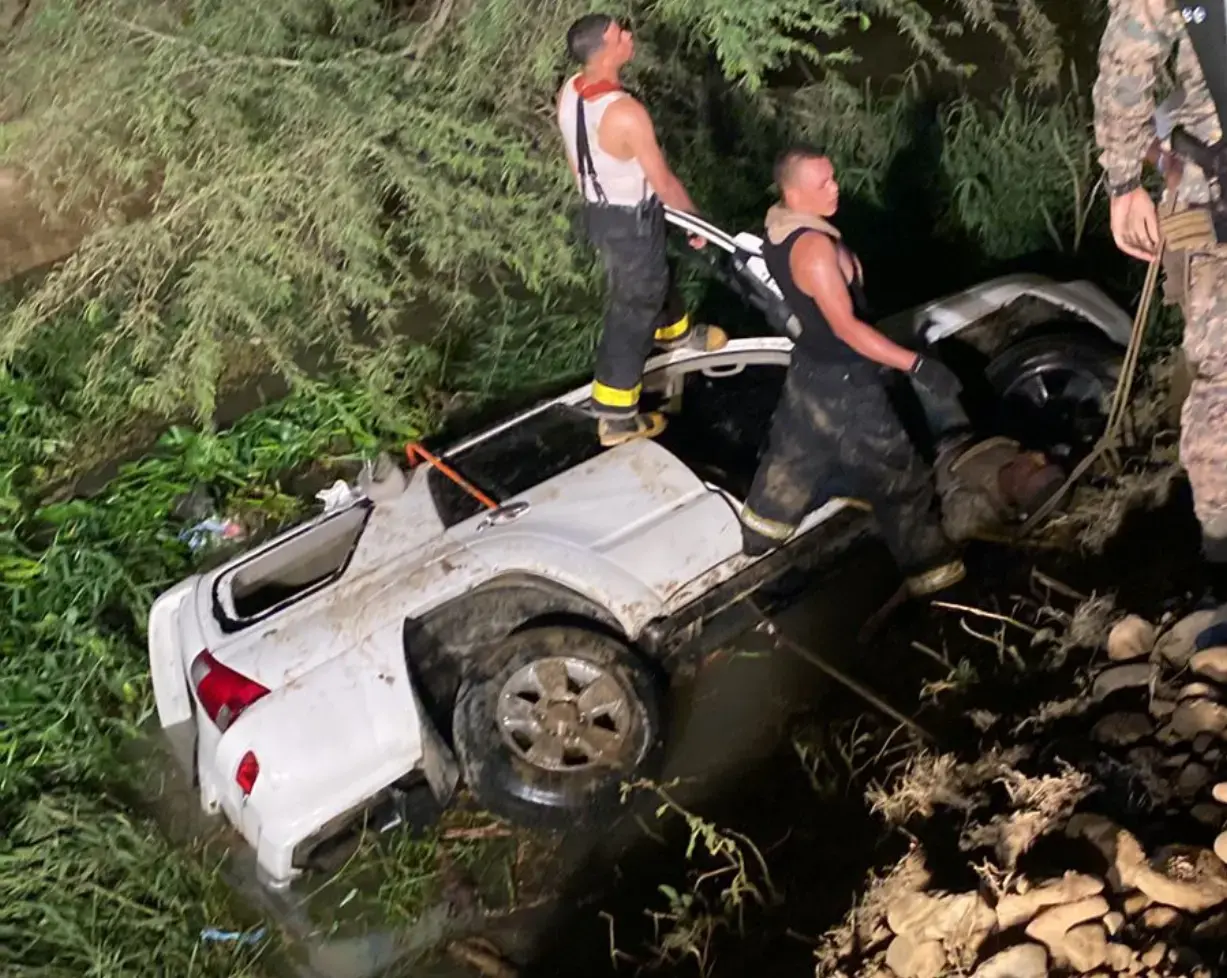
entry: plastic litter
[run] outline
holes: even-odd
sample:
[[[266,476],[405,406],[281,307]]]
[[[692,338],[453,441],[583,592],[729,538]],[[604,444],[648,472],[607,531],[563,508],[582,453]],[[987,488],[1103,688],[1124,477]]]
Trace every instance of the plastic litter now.
[[[179,533],[179,539],[186,542],[191,550],[196,552],[216,542],[242,540],[246,534],[244,527],[237,520],[230,518],[219,518],[215,516],[199,522]]]
[[[328,512],[350,504],[358,498],[358,494],[343,480],[338,480],[329,487],[318,492],[315,497],[324,504],[324,512]]]
[[[200,937],[202,942],[217,942],[247,944],[256,944],[266,936],[266,927],[260,927],[250,932],[234,931],[225,931],[212,927],[202,929]]]

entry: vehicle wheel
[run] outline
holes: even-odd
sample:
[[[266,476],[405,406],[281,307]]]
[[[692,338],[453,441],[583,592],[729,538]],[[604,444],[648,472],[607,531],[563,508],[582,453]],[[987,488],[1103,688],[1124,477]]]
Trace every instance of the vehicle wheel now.
[[[1022,340],[999,353],[987,366],[985,376],[997,397],[994,429],[1017,440],[1029,449],[1044,451],[1054,462],[1071,468],[1088,453],[1104,430],[1109,402],[1119,374],[1124,351],[1109,341],[1071,330]]]
[[[611,637],[579,628],[551,626],[526,630],[508,637],[462,686],[455,705],[453,723],[456,752],[464,778],[480,805],[521,824],[562,828],[588,816],[602,813],[619,804],[621,783],[636,777],[653,777],[661,754],[660,688],[654,674],[624,644]]]

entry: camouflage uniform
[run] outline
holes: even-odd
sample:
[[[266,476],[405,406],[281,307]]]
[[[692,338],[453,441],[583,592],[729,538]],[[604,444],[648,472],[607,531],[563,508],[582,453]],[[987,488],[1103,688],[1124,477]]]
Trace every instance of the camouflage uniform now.
[[[1110,13],[1099,51],[1099,73],[1093,91],[1096,136],[1109,189],[1128,187],[1141,176],[1145,156],[1157,135],[1155,89],[1160,70],[1176,46],[1176,92],[1160,109],[1172,125],[1181,126],[1208,145],[1222,136],[1214,108],[1180,13],[1173,0],[1110,0]],[[1216,562],[1227,562],[1227,250],[1206,239],[1170,256],[1165,268],[1169,298],[1182,303],[1185,320],[1183,349],[1195,378],[1182,410],[1181,458],[1193,489],[1195,511],[1202,528],[1207,557]],[[1209,189],[1200,169],[1186,161],[1180,179],[1164,191],[1160,215],[1209,202]]]

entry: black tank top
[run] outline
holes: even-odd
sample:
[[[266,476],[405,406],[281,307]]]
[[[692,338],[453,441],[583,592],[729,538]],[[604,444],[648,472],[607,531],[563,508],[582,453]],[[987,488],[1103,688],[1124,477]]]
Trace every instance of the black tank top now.
[[[829,364],[859,363],[863,358],[835,334],[814,300],[799,289],[793,280],[790,265],[791,252],[801,235],[809,232],[822,233],[811,228],[799,228],[791,233],[778,246],[766,240],[762,248],[763,256],[769,271],[783,293],[786,302],[801,324],[801,334],[796,345],[818,363]],[[860,318],[866,318],[867,308],[863,286],[858,274],[848,285],[855,314]],[[838,249],[846,249],[841,243],[832,238]]]

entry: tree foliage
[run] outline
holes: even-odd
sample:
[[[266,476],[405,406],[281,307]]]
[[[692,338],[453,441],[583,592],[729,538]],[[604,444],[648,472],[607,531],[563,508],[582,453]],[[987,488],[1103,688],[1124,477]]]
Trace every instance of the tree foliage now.
[[[0,362],[10,362],[49,331],[69,331],[82,357],[86,389],[95,407],[131,404],[165,414],[187,405],[209,417],[220,381],[237,367],[265,366],[294,377],[306,363],[327,359],[387,388],[423,335],[423,320],[459,332],[481,328],[477,311],[506,302],[569,301],[576,323],[594,324],[592,259],[574,244],[570,218],[575,196],[553,124],[553,96],[565,72],[562,37],[588,0],[144,0],[35,0],[0,52],[0,86],[21,114],[6,130],[0,154],[30,172],[49,207],[85,212],[91,232],[78,252],[24,296],[0,341]],[[719,220],[738,207],[729,181],[761,191],[769,178],[758,157],[733,159],[711,119],[713,98],[733,107],[733,123],[776,134],[792,122],[774,82],[777,72],[803,65],[815,82],[787,98],[804,111],[840,103],[851,118],[864,104],[832,72],[849,58],[848,43],[870,18],[889,20],[931,61],[953,68],[941,44],[954,25],[939,25],[916,0],[632,0],[628,13],[640,44],[634,80],[645,93],[678,171],[714,192],[699,198]],[[968,25],[987,27],[1038,84],[1055,79],[1051,25],[1031,0],[1007,5],[958,0]],[[853,120],[871,140],[882,125],[861,115]]]

